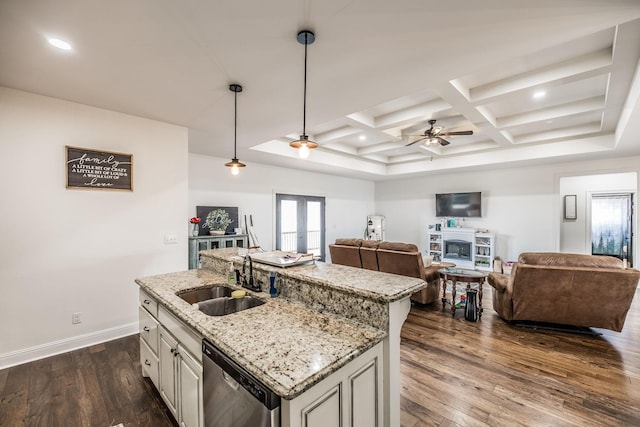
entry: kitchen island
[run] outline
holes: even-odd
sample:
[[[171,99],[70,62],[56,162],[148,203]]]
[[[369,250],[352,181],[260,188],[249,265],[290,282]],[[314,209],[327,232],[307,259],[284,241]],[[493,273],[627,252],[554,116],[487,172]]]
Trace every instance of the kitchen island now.
[[[426,285],[418,279],[322,263],[293,267],[285,269],[254,263],[253,270],[255,281],[262,284],[262,291],[268,291],[268,275],[277,271],[280,297],[271,299],[266,292],[253,293],[267,303],[229,316],[209,317],[177,296],[180,291],[199,288],[214,284],[227,284],[227,274],[230,262],[241,271],[244,258],[238,255],[238,248],[207,251],[201,253],[202,269],[136,279],[142,291],[158,302],[158,312],[168,312],[163,318],[175,317],[193,331],[194,339],[184,339],[195,343],[198,337],[207,339],[282,398],[282,426],[294,425],[289,421],[297,417],[307,395],[348,370],[353,361],[366,362],[362,357],[375,358],[379,372],[374,378],[382,392],[378,399],[385,401],[372,416],[377,425],[399,426],[399,358],[400,328],[410,308],[409,296]]]

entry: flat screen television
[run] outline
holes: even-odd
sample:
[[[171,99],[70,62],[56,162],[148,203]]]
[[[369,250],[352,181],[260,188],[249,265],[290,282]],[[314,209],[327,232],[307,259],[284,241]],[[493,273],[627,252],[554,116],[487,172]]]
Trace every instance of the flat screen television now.
[[[477,218],[481,217],[481,192],[468,192],[464,193],[450,193],[436,194],[436,217],[444,217]]]

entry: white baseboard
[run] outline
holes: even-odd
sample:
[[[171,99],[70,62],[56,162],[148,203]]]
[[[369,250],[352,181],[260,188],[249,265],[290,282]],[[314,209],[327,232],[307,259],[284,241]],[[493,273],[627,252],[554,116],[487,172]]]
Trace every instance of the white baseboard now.
[[[139,329],[138,322],[128,324],[87,334],[73,337],[7,353],[0,355],[0,370],[21,364],[78,349],[138,333]]]

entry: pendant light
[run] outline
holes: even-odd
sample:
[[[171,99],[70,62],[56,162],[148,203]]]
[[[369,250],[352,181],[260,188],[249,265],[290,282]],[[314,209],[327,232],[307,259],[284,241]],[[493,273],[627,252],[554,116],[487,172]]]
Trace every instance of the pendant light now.
[[[243,90],[241,85],[237,84],[232,84],[228,87],[230,91],[234,92],[235,103],[234,116],[234,156],[231,161],[225,164],[225,166],[230,167],[232,175],[239,175],[239,168],[245,167],[246,165],[240,162],[237,158],[236,150],[237,146],[237,94]]]
[[[308,158],[310,151],[308,150],[317,148],[318,144],[310,140],[306,134],[306,105],[307,83],[307,46],[315,41],[315,37],[314,33],[308,30],[302,30],[297,35],[297,40],[300,44],[304,44],[305,49],[304,60],[304,91],[303,114],[303,131],[298,140],[292,141],[289,145],[294,148],[299,149],[299,156],[302,158]]]

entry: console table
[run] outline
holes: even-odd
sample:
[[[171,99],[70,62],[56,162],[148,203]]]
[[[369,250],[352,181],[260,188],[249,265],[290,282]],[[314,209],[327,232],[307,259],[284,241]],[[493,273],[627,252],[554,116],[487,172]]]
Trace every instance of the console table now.
[[[195,269],[199,268],[199,252],[203,250],[230,248],[238,247],[243,248],[248,248],[248,234],[237,234],[235,235],[217,235],[189,237],[189,260],[188,269]]]

